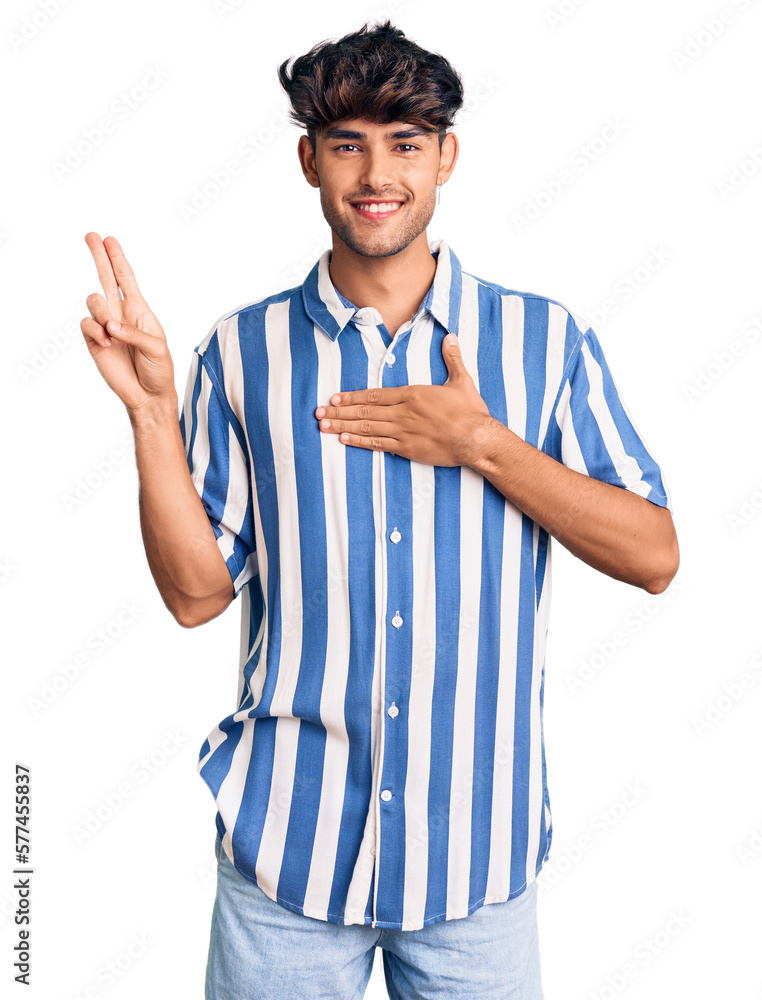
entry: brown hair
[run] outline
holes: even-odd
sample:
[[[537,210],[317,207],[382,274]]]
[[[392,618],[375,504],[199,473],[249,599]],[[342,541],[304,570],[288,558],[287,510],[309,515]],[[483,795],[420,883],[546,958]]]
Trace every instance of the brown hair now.
[[[295,59],[289,76],[287,59],[278,68],[279,81],[288,95],[292,109],[289,116],[292,122],[305,129],[314,152],[317,132],[336,121],[357,118],[382,124],[402,121],[438,132],[440,149],[447,129],[452,126],[454,116],[463,104],[462,78],[443,56],[426,51],[410,40],[387,19],[369,31],[367,22],[358,31],[345,35],[337,41],[324,41],[316,45],[306,54]]]

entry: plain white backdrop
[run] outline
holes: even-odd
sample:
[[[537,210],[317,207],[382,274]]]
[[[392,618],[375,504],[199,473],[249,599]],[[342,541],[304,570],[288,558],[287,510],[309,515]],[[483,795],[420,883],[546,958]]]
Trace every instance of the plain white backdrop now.
[[[450,59],[463,76],[467,106],[456,121],[461,156],[428,230],[428,239],[446,238],[466,271],[504,286],[550,296],[591,321],[637,427],[660,463],[671,491],[683,561],[671,588],[658,598],[596,572],[556,544],[545,688],[545,738],[554,836],[537,903],[546,1000],[762,998],[759,963],[762,824],[759,784],[762,641],[758,615],[762,482],[760,450],[762,139],[758,100],[762,4],[749,0],[531,0],[504,5],[414,1],[265,4],[247,0],[28,0],[4,4],[0,34],[4,145],[0,223],[4,357],[1,408],[4,475],[0,578],[3,664],[0,889],[1,988],[4,995],[59,1000],[201,999],[215,884],[213,801],[195,767],[206,734],[235,707],[240,602],[198,630],[183,630],[163,606],[145,561],[138,519],[136,469],[127,414],[95,369],[79,329],[87,294],[101,290],[84,234],[118,237],[145,296],[166,330],[181,392],[193,349],[223,312],[300,282],[331,240],[315,190],[305,182],[297,158],[298,128],[283,124],[288,104],[275,75],[280,61],[388,15],[410,38]],[[18,761],[32,768],[32,987],[14,984],[13,772]],[[386,997],[378,951],[367,1000]]]

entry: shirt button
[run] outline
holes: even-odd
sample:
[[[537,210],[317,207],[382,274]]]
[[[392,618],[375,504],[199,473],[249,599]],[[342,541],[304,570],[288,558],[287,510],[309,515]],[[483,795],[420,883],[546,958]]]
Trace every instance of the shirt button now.
[[[392,794],[391,791],[387,790],[383,790],[381,793],[381,797],[383,801],[388,801],[392,798]]]
[[[388,709],[388,715],[394,719],[398,714],[399,710],[394,701]]]
[[[374,307],[364,307],[357,310],[355,314],[355,320],[364,325],[377,325],[382,321],[379,313]]]
[[[373,856],[377,855],[376,854],[376,848],[375,846],[371,846],[370,850],[370,854]]]
[[[400,534],[395,526],[394,530],[390,536],[392,542],[398,543],[402,536]]]
[[[387,365],[391,367],[395,362],[396,359],[394,354],[392,353],[387,356],[386,361]]]
[[[392,623],[395,628],[399,628],[403,622],[403,619],[399,615],[399,610],[393,618]]]

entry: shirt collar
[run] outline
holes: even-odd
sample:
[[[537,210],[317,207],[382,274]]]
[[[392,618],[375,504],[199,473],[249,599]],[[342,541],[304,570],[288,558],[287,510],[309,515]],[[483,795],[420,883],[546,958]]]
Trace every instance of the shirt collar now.
[[[330,278],[329,265],[332,250],[328,249],[317,260],[302,286],[302,295],[305,309],[310,318],[334,341],[358,310],[338,293]],[[447,330],[457,335],[462,287],[461,263],[446,242],[441,239],[427,243],[432,254],[436,256],[436,268],[433,281],[421,305]]]

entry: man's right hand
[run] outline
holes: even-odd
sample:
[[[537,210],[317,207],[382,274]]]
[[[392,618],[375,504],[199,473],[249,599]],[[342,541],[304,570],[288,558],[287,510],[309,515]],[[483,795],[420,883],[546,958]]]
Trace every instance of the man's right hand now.
[[[206,510],[191,475],[180,425],[172,362],[163,329],[144,300],[117,240],[108,236],[104,242],[93,231],[84,237],[94,258],[106,298],[96,292],[86,299],[91,316],[83,319],[80,327],[101,375],[127,407],[135,439],[135,456],[140,484],[139,499],[140,521],[149,567],[166,606],[181,625],[193,628],[222,613],[235,597],[233,581]],[[121,323],[121,330],[112,330],[112,321]]]
[[[80,326],[90,352],[103,378],[124,403],[130,413],[139,412],[144,405],[156,399],[176,400],[173,365],[163,329],[143,298],[132,271],[117,240],[113,236],[102,240],[96,232],[90,232],[84,238],[93,256],[105,297],[98,293],[88,295],[86,302],[91,315],[82,320]]]

